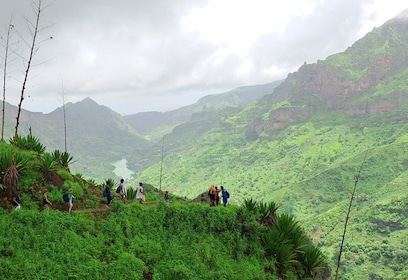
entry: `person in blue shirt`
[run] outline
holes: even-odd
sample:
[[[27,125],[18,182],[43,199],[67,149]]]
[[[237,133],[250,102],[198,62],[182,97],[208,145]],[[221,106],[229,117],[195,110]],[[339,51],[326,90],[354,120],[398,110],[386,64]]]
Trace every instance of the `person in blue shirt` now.
[[[110,182],[106,181],[106,183],[105,188],[103,193],[106,198],[107,198],[107,202],[106,206],[109,207],[110,207],[110,205],[112,201],[111,189],[108,183]]]
[[[221,189],[223,204],[225,208],[228,202],[229,194],[226,189],[222,186],[221,185]]]
[[[68,212],[71,214],[73,206],[73,199],[77,198],[73,195],[73,189],[69,189],[68,192],[68,205],[69,207]]]

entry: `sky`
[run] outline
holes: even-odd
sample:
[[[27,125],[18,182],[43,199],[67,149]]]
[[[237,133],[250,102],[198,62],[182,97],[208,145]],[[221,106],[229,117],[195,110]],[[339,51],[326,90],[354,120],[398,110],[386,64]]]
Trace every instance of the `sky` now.
[[[402,13],[408,6],[405,1],[395,0],[117,0],[42,0],[37,42],[24,93],[23,108],[30,111],[48,113],[70,102],[78,102],[88,97],[122,115],[127,115],[151,111],[169,111],[195,103],[203,96],[221,93],[243,86],[263,84],[285,79],[289,73],[296,72],[303,63],[312,63],[344,50],[373,29]],[[3,89],[4,66],[6,65],[6,101],[14,105],[19,105],[26,66],[32,40],[29,27],[34,23],[36,15],[32,7],[39,0],[0,0],[0,56],[1,84]],[[10,21],[13,26],[10,33],[8,59],[5,65],[6,38]]]

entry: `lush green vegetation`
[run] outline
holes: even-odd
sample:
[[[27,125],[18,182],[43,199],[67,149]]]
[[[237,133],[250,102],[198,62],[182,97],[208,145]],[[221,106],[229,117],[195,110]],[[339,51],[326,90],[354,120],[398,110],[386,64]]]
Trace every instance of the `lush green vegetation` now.
[[[210,207],[206,204],[192,203],[188,205],[177,203],[171,205],[161,202],[154,206],[145,206],[138,203],[127,205],[116,202],[113,210],[101,214],[89,212],[78,211],[72,216],[60,211],[39,212],[35,210],[24,210],[8,212],[2,211],[0,225],[1,245],[0,274],[7,279],[177,279],[277,279],[277,274],[290,276],[290,279],[306,279],[317,271],[326,271],[325,259],[318,249],[310,244],[304,232],[300,230],[293,219],[286,215],[278,215],[276,219],[279,223],[275,226],[268,226],[260,223],[255,212],[239,207]]]
[[[408,275],[408,260],[405,255],[404,240],[408,233],[406,216],[408,187],[406,181],[408,174],[407,168],[408,157],[404,151],[408,148],[408,126],[400,119],[407,119],[405,112],[396,112],[385,115],[372,115],[352,117],[339,113],[316,112],[310,122],[296,123],[278,131],[264,131],[255,141],[247,139],[238,115],[224,121],[233,125],[228,134],[224,133],[222,123],[214,127],[195,143],[187,144],[183,148],[165,155],[163,163],[163,185],[175,194],[192,198],[207,190],[211,184],[224,185],[231,194],[231,202],[238,205],[249,196],[279,203],[283,212],[294,215],[304,228],[311,233],[313,239],[330,259],[331,266],[335,268],[348,205],[355,177],[362,166],[362,172],[352,208],[350,224],[346,236],[346,243],[341,270],[342,275],[354,279],[366,279],[378,277],[385,279],[405,279]],[[137,180],[158,182],[160,162],[145,170]],[[381,215],[377,215],[377,208],[383,209]],[[364,244],[371,244],[363,250]]]
[[[44,152],[41,144],[28,137],[19,139],[16,160],[25,209],[33,209],[32,215],[56,215],[37,212],[41,188],[48,187],[51,200],[61,202],[61,194],[71,187],[77,196],[76,208],[82,211],[72,218],[83,233],[81,219],[90,219],[91,243],[108,232],[110,236],[121,231],[129,239],[137,230],[125,234],[125,228],[109,229],[125,218],[116,214],[133,217],[123,222],[127,228],[141,229],[144,243],[137,243],[133,239],[119,242],[122,258],[141,273],[133,276],[160,279],[197,278],[202,268],[206,275],[228,278],[220,272],[221,262],[225,262],[227,273],[239,279],[249,275],[243,267],[258,279],[286,275],[288,279],[305,277],[314,273],[312,267],[320,267],[322,253],[328,257],[328,262],[333,271],[337,264],[341,239],[356,175],[360,175],[351,209],[340,269],[341,279],[407,279],[408,258],[405,241],[408,235],[407,204],[408,157],[405,152],[408,148],[407,49],[407,25],[401,21],[393,21],[367,35],[344,52],[312,65],[305,64],[298,73],[290,74],[285,82],[273,92],[242,108],[227,104],[241,104],[235,95],[226,94],[216,98],[204,99],[192,106],[155,117],[154,122],[135,120],[145,133],[143,137],[129,127],[120,116],[88,99],[67,108],[67,121],[72,130],[68,135],[68,143],[76,143],[74,158],[59,152]],[[147,189],[149,203],[154,202],[153,208],[136,205],[117,206],[108,215],[100,196],[102,185],[95,182],[110,178],[113,186],[118,178],[113,174],[111,163],[125,157],[135,174],[142,173],[132,182],[127,182],[127,186],[135,186],[141,181],[170,190],[171,194],[191,200],[207,190],[211,184],[222,185],[231,193],[231,208],[210,208],[205,205],[164,204],[156,189]],[[22,124],[33,129],[49,147],[61,146],[62,116],[57,110],[49,115],[53,122],[37,121],[40,125]],[[112,256],[116,243],[113,239],[99,247],[112,249],[101,253],[95,249],[89,251],[97,256],[92,263],[96,277],[104,278],[111,264],[119,265],[119,253]],[[214,221],[202,224],[208,229],[205,233],[188,214],[195,214],[202,219],[213,216],[229,229],[222,232]],[[11,155],[9,147],[0,145],[0,165],[2,173],[9,166]],[[276,220],[265,219],[278,204],[280,221],[301,234],[293,234]],[[73,175],[67,167],[71,163],[89,178],[95,175],[96,180],[85,180],[81,174]],[[140,218],[147,228],[132,223],[134,216]],[[194,244],[185,238],[184,227],[191,233]],[[164,226],[169,219],[178,228]],[[221,242],[228,250],[219,253]],[[128,189],[128,195],[134,197],[134,189]],[[155,232],[150,231],[152,222],[157,227]],[[155,219],[148,221],[141,212]],[[186,252],[192,265],[180,251]],[[179,233],[182,241],[172,237]],[[99,211],[86,212],[90,207]],[[312,240],[319,248],[310,246]],[[197,260],[204,264],[194,266]]]
[[[213,279],[323,279],[331,274],[325,255],[312,242],[309,236],[291,215],[277,212],[279,206],[273,202],[265,203],[248,198],[241,206],[211,207],[206,203],[188,202],[172,195],[170,204],[165,203],[161,193],[150,185],[145,184],[145,193],[149,201],[143,204],[136,202],[125,204],[118,198],[110,209],[103,207],[102,189],[105,182],[97,185],[91,180],[85,181],[80,174],[70,174],[68,163],[72,161],[70,154],[57,151],[48,154],[43,148],[32,151],[21,151],[39,140],[31,137],[19,142],[18,153],[24,160],[18,161],[23,167],[19,170],[22,209],[15,209],[4,194],[0,214],[0,274],[6,279]],[[62,194],[72,188],[75,196],[73,215],[68,213],[62,201]],[[45,187],[49,190],[48,197],[53,203],[51,211],[41,211],[42,191]],[[132,202],[135,192],[133,188],[128,188],[128,202]],[[0,149],[5,151],[12,148],[10,144],[0,143]],[[110,177],[106,182],[113,187],[119,183]]]

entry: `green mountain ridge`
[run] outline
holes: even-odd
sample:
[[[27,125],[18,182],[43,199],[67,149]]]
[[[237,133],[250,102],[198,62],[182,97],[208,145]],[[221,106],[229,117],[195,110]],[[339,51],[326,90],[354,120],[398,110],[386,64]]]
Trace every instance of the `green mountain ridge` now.
[[[191,120],[196,115],[207,115],[225,108],[241,108],[245,107],[255,100],[263,96],[272,92],[282,81],[276,81],[269,84],[240,87],[224,93],[210,95],[203,97],[193,104],[176,110],[165,112],[144,112],[132,115],[124,116],[125,121],[130,124],[133,128],[141,134],[150,138],[159,137],[169,132],[175,127]]]
[[[244,107],[235,102],[233,95],[208,97],[221,106],[205,105],[209,99],[203,98],[200,103],[174,112],[141,114],[136,116],[122,117],[114,113],[97,115],[114,116],[110,126],[121,127],[118,134],[128,132],[130,145],[123,143],[116,154],[119,158],[125,151],[129,169],[137,171],[135,180],[127,183],[134,186],[140,181],[168,189],[171,193],[193,199],[205,191],[213,184],[225,186],[231,194],[231,202],[236,205],[251,197],[265,201],[276,201],[284,212],[294,215],[311,235],[313,239],[331,260],[331,267],[335,266],[347,211],[352,198],[352,209],[341,266],[344,279],[405,279],[408,275],[408,256],[405,241],[408,236],[407,204],[408,198],[407,172],[408,158],[405,154],[408,136],[408,87],[408,24],[405,18],[398,17],[373,30],[346,50],[315,63],[302,65],[297,72],[292,73],[270,93],[253,99]],[[111,146],[101,146],[94,138],[102,137],[105,144],[118,145],[118,141],[109,143],[105,135],[115,133],[117,129],[109,133],[99,130],[91,133],[85,145],[94,145],[95,153],[102,153]],[[87,106],[88,114],[75,121],[75,127],[96,115]],[[139,118],[147,123],[148,118],[153,118],[151,127],[125,122]],[[141,145],[134,145],[132,140],[136,136]],[[350,196],[355,185],[355,197]],[[165,115],[168,122],[160,122]],[[92,126],[98,129],[98,122]],[[107,121],[101,117],[99,121]]]
[[[348,279],[405,279],[408,274],[406,270],[408,260],[404,240],[408,236],[406,211],[407,205],[407,157],[404,153],[407,147],[408,128],[407,123],[408,87],[407,20],[396,19],[390,21],[367,35],[344,52],[330,56],[327,60],[303,65],[298,72],[289,74],[286,80],[270,94],[266,95],[238,112],[218,119],[207,118],[206,130],[194,142],[190,140],[182,145],[171,146],[174,142],[168,141],[163,162],[147,168],[137,180],[158,182],[159,170],[163,166],[163,185],[173,193],[193,197],[203,192],[212,184],[223,185],[231,192],[233,203],[238,203],[248,197],[261,198],[266,201],[274,200],[281,204],[284,211],[295,215],[311,233],[335,264],[341,239],[345,218],[356,176],[360,176],[354,197],[352,216],[343,263]],[[183,125],[190,128],[185,134],[204,129],[199,122],[192,122]],[[180,138],[179,130],[175,130],[164,139]]]

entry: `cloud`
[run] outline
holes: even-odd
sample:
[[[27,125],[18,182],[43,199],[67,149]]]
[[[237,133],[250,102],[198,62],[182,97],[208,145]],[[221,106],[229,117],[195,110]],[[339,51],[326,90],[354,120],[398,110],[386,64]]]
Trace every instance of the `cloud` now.
[[[62,91],[66,102],[76,102],[88,97],[123,114],[131,114],[141,111],[170,110],[193,103],[205,95],[223,92],[239,86],[267,83],[284,78],[290,72],[296,71],[303,62],[311,63],[345,49],[373,28],[396,16],[405,9],[401,1],[391,0],[330,0],[296,0],[280,1],[258,0],[210,0],[206,1],[178,0],[169,1],[153,0],[145,1],[75,0],[42,1],[49,5],[42,14],[40,40],[46,40],[41,44],[34,59],[35,65],[31,70],[23,105],[27,110],[49,112],[62,105]],[[27,39],[26,24],[21,15],[31,19],[30,1],[2,0],[0,15],[2,26],[6,26],[11,15],[18,31]],[[10,66],[6,100],[13,104],[18,103],[24,64],[16,55]],[[26,57],[27,51],[21,42],[13,47],[21,56]],[[4,27],[0,32],[4,39]]]

